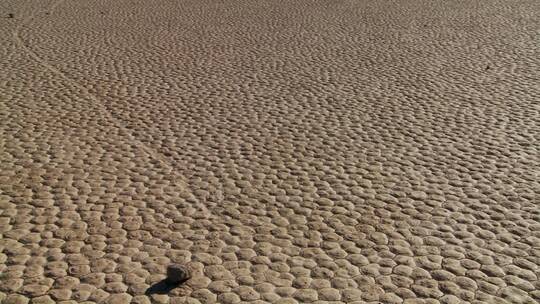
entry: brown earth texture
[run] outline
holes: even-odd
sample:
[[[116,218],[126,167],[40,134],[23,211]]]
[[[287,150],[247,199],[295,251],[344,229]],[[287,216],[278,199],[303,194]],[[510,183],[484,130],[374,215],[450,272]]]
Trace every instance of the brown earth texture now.
[[[538,303],[540,299],[540,1],[536,0],[119,0],[1,0],[0,5],[0,302],[8,304],[83,303],[322,303],[455,304]],[[158,289],[169,265],[177,263],[190,268],[192,278],[175,288]]]

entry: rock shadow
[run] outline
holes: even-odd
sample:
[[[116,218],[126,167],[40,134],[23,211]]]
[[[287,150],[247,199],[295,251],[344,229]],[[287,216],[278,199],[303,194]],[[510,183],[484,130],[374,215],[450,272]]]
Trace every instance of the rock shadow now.
[[[172,283],[166,279],[165,279],[156,283],[151,286],[145,291],[145,295],[160,294],[167,294],[173,289],[182,285],[186,280],[179,283]]]

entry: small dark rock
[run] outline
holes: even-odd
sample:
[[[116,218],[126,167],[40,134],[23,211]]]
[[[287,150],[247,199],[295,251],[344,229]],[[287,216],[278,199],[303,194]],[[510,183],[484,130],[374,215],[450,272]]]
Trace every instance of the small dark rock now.
[[[176,264],[174,264],[167,267],[167,276],[166,281],[170,284],[179,284],[184,282],[190,278],[191,276],[190,271],[184,266]]]
[[[490,69],[490,65],[488,64],[485,69],[486,71]]]
[[[14,14],[13,13],[9,13],[8,16],[8,18],[14,18]]]

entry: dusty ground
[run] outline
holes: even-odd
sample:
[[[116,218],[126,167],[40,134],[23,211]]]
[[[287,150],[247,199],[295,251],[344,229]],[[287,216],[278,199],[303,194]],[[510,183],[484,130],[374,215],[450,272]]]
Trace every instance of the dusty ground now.
[[[537,303],[540,299],[539,147],[540,121],[540,0],[472,1],[305,0],[297,1],[243,0],[189,0],[41,1],[0,0],[0,202],[0,297],[2,303],[130,303]],[[195,276],[183,286],[165,294],[144,295],[149,287],[163,279],[166,266],[173,262],[189,264]]]

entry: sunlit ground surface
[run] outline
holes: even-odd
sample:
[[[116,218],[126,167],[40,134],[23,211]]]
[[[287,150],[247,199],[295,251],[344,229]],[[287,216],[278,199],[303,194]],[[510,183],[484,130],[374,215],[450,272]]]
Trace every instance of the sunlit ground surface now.
[[[293,0],[203,0],[33,1],[5,0],[0,2],[0,262],[2,303],[52,303],[64,301],[107,303],[292,303],[535,303],[540,300],[539,116],[540,87],[539,0],[480,1]],[[173,262],[188,265],[194,276],[181,286],[163,294],[150,287],[164,279],[166,267]]]

